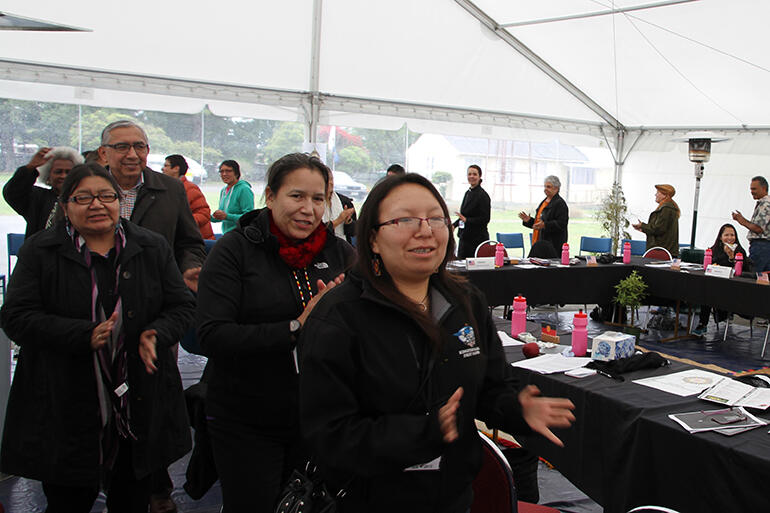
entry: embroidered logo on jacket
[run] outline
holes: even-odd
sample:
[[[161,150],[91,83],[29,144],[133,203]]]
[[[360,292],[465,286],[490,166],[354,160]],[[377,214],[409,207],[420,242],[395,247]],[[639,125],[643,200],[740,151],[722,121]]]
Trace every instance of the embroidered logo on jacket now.
[[[465,326],[452,335],[456,336],[468,349],[462,349],[457,352],[464,358],[472,357],[480,354],[480,349],[476,346],[475,333],[471,326],[465,325]]]

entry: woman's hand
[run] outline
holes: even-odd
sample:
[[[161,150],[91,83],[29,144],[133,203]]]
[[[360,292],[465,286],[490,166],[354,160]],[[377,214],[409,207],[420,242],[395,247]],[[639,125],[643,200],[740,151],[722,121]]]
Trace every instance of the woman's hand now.
[[[221,220],[225,220],[227,216],[227,214],[222,210],[216,210],[211,216],[215,218],[213,219]]]
[[[466,222],[466,216],[462,215],[459,211],[457,211],[455,212],[458,217],[462,222]]]
[[[333,222],[335,228],[341,224],[347,224],[351,222],[352,216],[355,211],[354,207],[348,207],[350,208],[345,208]]]
[[[529,385],[519,393],[519,401],[522,407],[522,412],[524,419],[533,431],[541,434],[553,443],[561,447],[565,446],[563,442],[551,432],[550,427],[569,427],[575,418],[572,412],[574,405],[569,399],[541,397],[539,389],[533,385]]]
[[[141,359],[145,365],[146,370],[148,374],[152,374],[157,371],[156,363],[157,359],[156,351],[157,331],[153,329],[142,331],[139,340],[139,354]]]
[[[541,230],[545,228],[545,223],[541,220],[539,220],[534,223],[532,228],[534,229]]]
[[[201,267],[196,267],[185,270],[183,274],[183,280],[190,290],[197,293],[198,287],[199,278],[201,270]]]
[[[724,251],[728,257],[730,261],[734,260],[734,250],[729,247],[728,245],[724,244]]]
[[[33,169],[40,167],[44,164],[50,159],[46,157],[47,153],[51,151],[52,148],[48,147],[43,147],[38,150],[32,157],[25,167]]]
[[[322,296],[335,286],[340,284],[344,279],[345,275],[342,273],[333,280],[324,285],[323,280],[317,280],[317,293],[309,302],[302,313],[297,319],[303,327],[310,313]]]
[[[438,415],[439,425],[445,442],[450,443],[456,440],[459,435],[457,427],[457,413],[463,393],[463,388],[459,387],[447,401],[445,405],[440,408]]]
[[[522,211],[520,212],[519,212],[518,216],[521,220],[525,222],[529,222],[531,218],[526,212]]]
[[[113,312],[109,319],[97,325],[92,332],[90,344],[93,350],[96,351],[106,344],[108,339],[111,335],[112,330],[117,319],[117,312]]]

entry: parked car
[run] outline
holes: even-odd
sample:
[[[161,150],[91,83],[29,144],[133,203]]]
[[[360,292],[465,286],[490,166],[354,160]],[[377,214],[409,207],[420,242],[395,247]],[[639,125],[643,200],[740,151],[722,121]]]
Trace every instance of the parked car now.
[[[186,174],[186,178],[194,183],[199,185],[205,181],[207,177],[207,173],[197,161],[189,157],[183,155],[188,165],[188,170]],[[149,154],[147,158],[147,166],[156,171],[161,172],[165,162],[166,154]]]
[[[339,193],[352,198],[356,200],[361,201],[365,198],[368,193],[366,186],[354,180],[348,173],[341,171],[333,171],[334,185],[334,190]]]

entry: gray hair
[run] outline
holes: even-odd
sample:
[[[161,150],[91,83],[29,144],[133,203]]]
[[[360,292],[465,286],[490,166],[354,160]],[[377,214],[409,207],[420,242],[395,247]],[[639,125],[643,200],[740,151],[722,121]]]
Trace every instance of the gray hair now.
[[[544,179],[544,183],[550,183],[555,187],[560,190],[561,184],[560,180],[557,176],[553,175],[549,175]]]
[[[106,145],[109,141],[111,131],[117,128],[137,128],[141,133],[144,139],[144,143],[148,143],[148,138],[146,133],[144,129],[139,125],[135,122],[130,120],[120,120],[111,123],[106,126],[102,132],[101,137],[101,144],[102,146]]]
[[[49,159],[42,165],[38,169],[41,183],[47,183],[54,160],[69,160],[75,165],[82,164],[85,160],[79,152],[73,148],[65,146],[57,146],[59,147],[54,147],[44,156]]]

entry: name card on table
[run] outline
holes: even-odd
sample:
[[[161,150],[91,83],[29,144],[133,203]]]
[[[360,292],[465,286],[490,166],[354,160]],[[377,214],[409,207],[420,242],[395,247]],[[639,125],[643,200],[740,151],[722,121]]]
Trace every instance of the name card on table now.
[[[677,258],[676,258],[672,260],[671,267],[672,270],[681,270],[681,259]]]
[[[479,257],[475,258],[466,258],[466,265],[468,270],[495,269],[495,257]]]
[[[733,272],[733,268],[728,266],[722,266],[715,264],[710,264],[707,268],[705,273],[707,276],[711,276],[723,278],[730,278]]]
[[[587,257],[586,264],[588,266],[597,266],[597,260],[595,255],[591,255]]]
[[[768,278],[768,272],[758,272],[757,275],[756,283],[758,284],[765,285],[770,285],[770,281]]]

